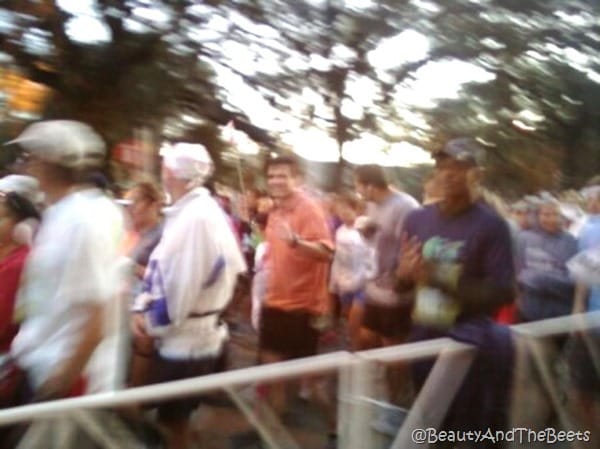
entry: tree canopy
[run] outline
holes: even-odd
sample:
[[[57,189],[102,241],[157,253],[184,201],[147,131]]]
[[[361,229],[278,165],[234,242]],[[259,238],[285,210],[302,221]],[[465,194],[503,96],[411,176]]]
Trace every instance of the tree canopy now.
[[[150,126],[160,137],[198,140],[207,143],[221,161],[228,161],[228,147],[219,141],[217,126],[234,119],[237,127],[268,149],[286,144],[319,157],[340,153],[352,163],[367,160],[374,152],[409,160],[418,146],[434,152],[448,137],[468,135],[477,138],[487,149],[491,186],[510,195],[545,188],[578,187],[600,170],[597,99],[600,93],[600,25],[596,0],[557,1],[553,0],[308,0],[301,1],[263,0],[186,1],[176,0],[6,1],[0,10],[0,50],[32,80],[51,87],[53,95],[44,116],[72,116],[91,122],[112,142],[122,139],[133,126]]]

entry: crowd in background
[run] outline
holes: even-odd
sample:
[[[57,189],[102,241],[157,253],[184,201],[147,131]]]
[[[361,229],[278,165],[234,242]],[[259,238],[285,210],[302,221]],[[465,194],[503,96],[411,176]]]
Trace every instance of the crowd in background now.
[[[476,359],[443,424],[454,429],[504,428],[510,423],[511,394],[524,387],[514,384],[514,370],[523,368],[506,325],[600,310],[600,183],[592,182],[580,192],[556,196],[544,191],[510,204],[485,190],[479,146],[471,139],[452,139],[436,157],[436,168],[424,184],[422,202],[391,187],[381,166],[357,166],[354,189],[324,195],[304,185],[295,159],[282,157],[267,160],[265,192],[250,186],[235,198],[219,195],[208,187],[214,164],[202,145],[178,143],[163,149],[161,183],[137,182],[115,199],[98,171],[104,162],[104,143],[92,129],[78,122],[54,121],[34,124],[15,140],[26,156],[22,172],[0,179],[0,352],[3,362],[2,406],[18,404],[198,376],[225,369],[229,331],[222,318],[243,278],[250,279],[248,295],[239,296],[252,306],[247,318],[259,336],[259,363],[269,363],[317,354],[324,335],[335,335],[344,347],[353,351],[447,336],[478,347]],[[558,347],[569,361],[569,402],[578,421],[589,428],[600,421],[597,329],[558,341]],[[190,440],[189,416],[201,400],[193,396],[158,404],[158,420],[167,431],[170,448],[185,448]],[[390,402],[403,405],[411,387],[417,391],[431,368],[430,361],[392,370],[387,380]],[[276,412],[284,416],[289,403],[289,384],[271,384],[262,393]],[[324,410],[330,421],[330,440],[335,444],[335,419]],[[315,385],[311,379],[303,379],[299,388],[310,391]]]

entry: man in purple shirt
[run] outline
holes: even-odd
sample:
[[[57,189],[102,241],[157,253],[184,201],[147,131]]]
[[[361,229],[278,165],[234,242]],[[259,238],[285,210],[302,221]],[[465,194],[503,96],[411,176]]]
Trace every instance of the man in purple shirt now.
[[[473,345],[478,349],[476,357],[446,417],[445,426],[451,429],[470,430],[502,428],[505,424],[512,373],[513,348],[508,330],[492,322],[491,316],[499,307],[512,301],[514,297],[514,272],[511,237],[507,223],[491,209],[478,202],[476,192],[482,176],[480,165],[481,148],[474,140],[462,138],[449,141],[441,152],[436,155],[436,178],[440,181],[442,197],[440,201],[413,212],[406,218],[397,273],[397,290],[399,294],[414,292],[415,300],[411,337],[413,341],[446,336]],[[414,372],[417,383],[423,379],[431,365],[418,363]]]

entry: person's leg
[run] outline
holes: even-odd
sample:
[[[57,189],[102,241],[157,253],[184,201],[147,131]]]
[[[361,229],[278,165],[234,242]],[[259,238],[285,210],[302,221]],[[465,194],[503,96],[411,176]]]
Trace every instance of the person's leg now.
[[[261,314],[259,337],[259,363],[264,364],[277,363],[291,358],[290,353],[293,350],[294,338],[302,330],[298,329],[297,321],[294,313],[268,307],[264,307]],[[284,413],[288,406],[288,382],[284,381],[274,381],[263,387],[267,401],[276,413],[280,415]]]
[[[382,310],[382,341],[384,347],[397,346],[407,342],[410,326],[410,306],[397,306],[386,310]],[[389,391],[389,399],[393,404],[406,407],[410,405],[413,396],[412,385],[410,379],[410,365],[403,362],[397,362],[388,366],[386,372],[387,384]]]
[[[284,413],[286,411],[288,404],[288,398],[286,382],[284,381],[270,382],[266,387],[266,397],[269,404],[273,409],[275,413],[280,414]],[[281,354],[261,348],[259,356],[259,360],[261,364],[267,364],[280,362],[285,360],[285,356]]]
[[[362,304],[358,301],[354,301],[350,308],[348,322],[348,329],[349,333],[350,347],[352,351],[357,351],[361,349],[361,326],[363,319],[364,313],[364,309]]]
[[[190,421],[190,416],[198,407],[201,401],[201,396],[194,396],[181,399],[169,400],[158,405],[158,424],[166,431],[168,449],[187,449],[193,442],[193,430]],[[223,367],[223,361],[227,350],[223,347],[222,352],[210,358],[186,360],[171,360],[160,358],[160,362],[157,364],[161,381],[177,380],[197,377],[220,371]]]
[[[362,323],[361,324],[359,334],[359,346],[361,350],[366,350],[381,347],[383,344],[381,337],[378,331],[380,324],[380,319],[379,308],[372,304],[366,303],[363,309]]]
[[[159,421],[167,435],[167,441],[168,449],[188,449],[192,442],[192,437],[191,426],[189,421],[189,417],[185,417],[178,419],[172,419]]]
[[[129,377],[128,383],[130,387],[135,387],[147,385],[150,380],[150,375],[152,368],[152,364],[155,354],[154,339],[151,337],[139,337],[133,336],[133,347],[131,357]]]

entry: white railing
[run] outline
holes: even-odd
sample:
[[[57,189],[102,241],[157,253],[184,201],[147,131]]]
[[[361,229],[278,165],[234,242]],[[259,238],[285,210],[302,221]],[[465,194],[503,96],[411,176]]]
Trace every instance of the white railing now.
[[[411,429],[418,428],[437,427],[441,422],[472,361],[473,347],[445,338],[353,353],[343,351],[307,358],[253,367],[155,385],[81,397],[22,406],[0,411],[0,426],[25,421],[35,421],[72,415],[84,410],[115,408],[130,404],[151,402],[221,390],[225,390],[253,425],[270,448],[291,447],[281,443],[281,437],[274,435],[271,414],[268,423],[236,393],[236,388],[253,384],[267,383],[274,380],[333,372],[339,372],[338,395],[338,423],[339,447],[346,449],[360,449],[376,447],[375,437],[369,426],[371,420],[369,398],[373,398],[374,382],[373,370],[377,363],[389,363],[427,358],[438,357],[426,383],[421,390],[392,446],[394,449],[416,447],[410,436]],[[547,372],[539,347],[535,343],[546,337],[600,326],[600,311],[511,326],[514,335],[535,344],[522,346],[531,352],[542,373]],[[547,376],[543,377],[550,394],[556,396],[556,387]],[[566,427],[570,427],[567,416],[558,413]],[[112,447],[109,441],[103,447]],[[289,442],[289,435],[283,439]]]

